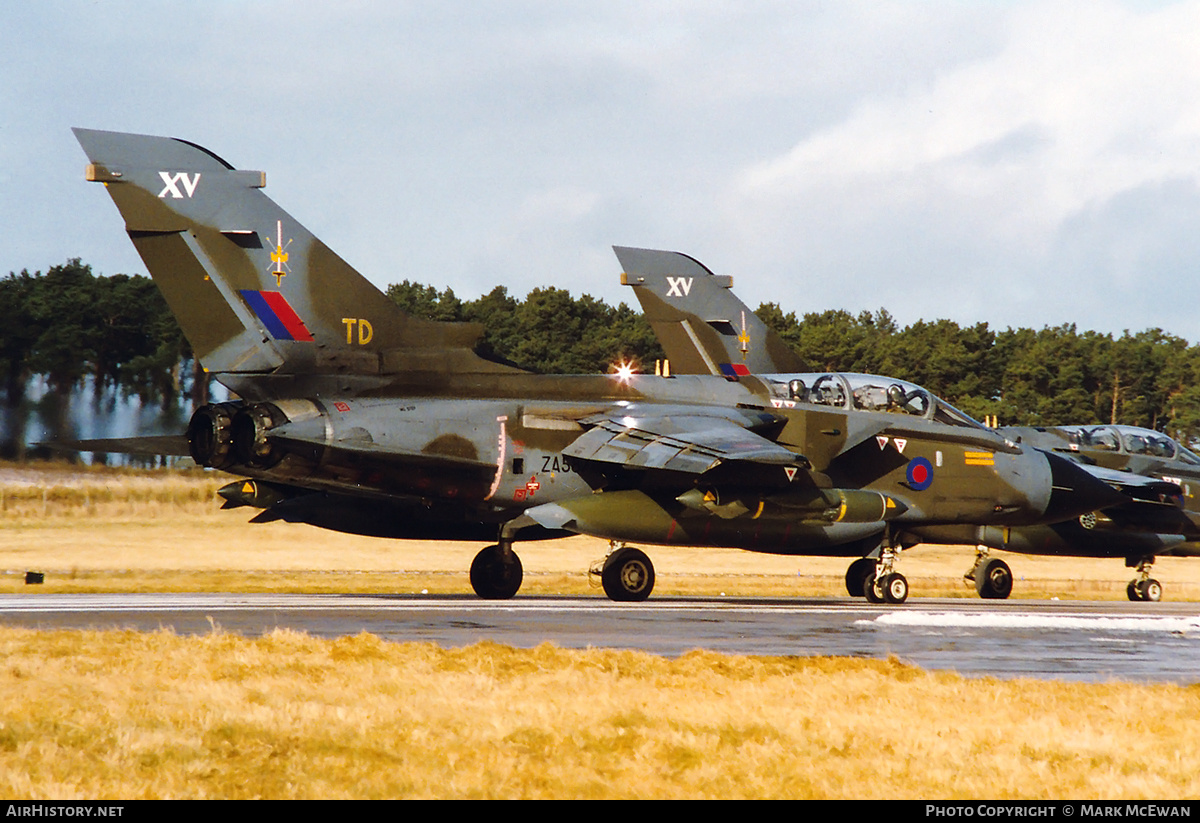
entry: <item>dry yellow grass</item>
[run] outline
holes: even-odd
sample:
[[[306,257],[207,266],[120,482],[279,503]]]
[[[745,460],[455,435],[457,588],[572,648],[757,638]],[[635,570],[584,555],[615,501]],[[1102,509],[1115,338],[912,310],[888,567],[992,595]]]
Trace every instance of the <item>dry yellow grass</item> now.
[[[1200,746],[1200,687],[963,679],[887,661],[733,657],[697,651],[675,660],[622,651],[515,650],[489,643],[451,651],[424,644],[389,644],[368,635],[324,641],[285,631],[252,640],[218,633],[203,637],[117,632],[46,632],[0,629],[0,795],[16,799],[493,797],[714,798],[1190,798],[1200,794],[1195,764]],[[373,540],[284,524],[246,525],[250,510],[219,512],[212,493],[226,480],[209,474],[89,472],[18,473],[0,466],[0,569],[0,591],[276,590],[281,591],[469,591],[465,572],[478,544]],[[654,548],[659,594],[841,595],[845,559],[772,557],[736,551]],[[1123,599],[1127,573],[1118,562],[1011,557],[1021,594]],[[521,545],[527,592],[598,592],[583,572],[606,548],[601,541],[575,538]],[[972,557],[969,548],[921,547],[903,561],[915,594],[973,594],[958,579]],[[1200,598],[1200,562],[1162,561],[1156,571],[1172,599]],[[49,572],[45,586],[24,586],[20,573],[33,567]]]
[[[1200,687],[977,680],[924,671],[893,661],[732,657],[697,651],[676,660],[623,651],[514,650],[488,643],[449,651],[425,644],[389,644],[367,635],[326,641],[282,631],[255,640],[220,634],[194,638],[155,634],[2,630],[0,636],[0,795],[11,798],[930,798],[1188,798],[1200,795]]]

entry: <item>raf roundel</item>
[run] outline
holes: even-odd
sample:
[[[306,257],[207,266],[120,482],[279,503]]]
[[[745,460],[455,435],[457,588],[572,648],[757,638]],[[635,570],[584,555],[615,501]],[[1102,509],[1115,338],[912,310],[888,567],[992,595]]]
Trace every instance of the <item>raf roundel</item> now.
[[[916,457],[909,461],[906,472],[908,485],[914,490],[922,491],[928,488],[933,480],[933,467],[928,459],[921,457]]]

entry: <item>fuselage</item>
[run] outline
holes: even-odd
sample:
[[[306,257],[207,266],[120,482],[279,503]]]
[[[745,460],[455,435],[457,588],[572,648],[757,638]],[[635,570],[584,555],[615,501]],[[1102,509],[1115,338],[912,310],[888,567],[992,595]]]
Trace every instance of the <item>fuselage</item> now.
[[[981,544],[1022,553],[1126,558],[1132,561],[1157,555],[1200,556],[1200,457],[1163,433],[1139,427],[1113,424],[1093,424],[1055,427],[1008,427],[998,430],[1007,438],[1077,460],[1098,470],[1161,480],[1165,483],[1132,491],[1143,500],[1143,505],[1130,504],[1051,525],[1006,530],[983,529],[977,537]]]
[[[286,377],[232,380],[233,388],[274,408],[258,441],[277,443],[274,453],[224,466],[228,470],[289,487],[378,499],[381,505],[409,504],[468,512],[470,522],[501,524],[534,506],[585,499],[591,521],[585,532],[618,540],[732,546],[779,553],[859,553],[858,542],[874,540],[890,520],[896,528],[929,524],[1018,525],[1048,522],[1087,511],[1107,489],[1092,488],[1061,459],[1015,443],[978,424],[910,384],[862,375],[786,375],[728,379],[706,376],[552,376],[515,374],[413,376],[354,387],[338,397],[336,384],[302,400],[279,397],[279,388],[299,388]],[[724,413],[751,417],[749,425],[810,462],[812,470],[801,485],[740,479],[734,488],[707,477],[667,477],[632,466],[597,466],[572,458],[567,451],[587,428],[581,421],[600,414],[632,422]],[[871,517],[837,514],[812,497],[814,488],[873,492],[900,512]],[[691,487],[734,506],[704,510],[678,500]],[[910,396],[906,408],[888,407],[885,394],[896,385]],[[807,378],[821,391],[796,395],[796,381]],[[233,429],[241,412],[235,409],[228,416]]]

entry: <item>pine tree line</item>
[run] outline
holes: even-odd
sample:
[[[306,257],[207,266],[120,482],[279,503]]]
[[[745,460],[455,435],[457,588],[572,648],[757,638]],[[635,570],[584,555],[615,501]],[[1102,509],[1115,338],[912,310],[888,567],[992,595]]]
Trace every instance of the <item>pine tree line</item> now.
[[[1187,442],[1200,437],[1200,347],[1158,329],[1115,335],[1077,330],[1074,325],[997,331],[982,323],[963,327],[950,320],[918,321],[902,329],[885,310],[855,314],[837,310],[797,315],[767,302],[756,313],[800,354],[810,370],[879,373],[919,383],[978,419],[994,414],[1003,424],[1024,425],[1119,422],[1163,430]],[[29,390],[38,380],[46,391],[34,412],[51,433],[69,433],[70,403],[87,386],[95,404],[113,397],[136,398],[143,407],[193,407],[207,398],[208,382],[151,279],[137,275],[97,276],[77,258],[44,273],[23,271],[0,279],[0,454],[11,456],[23,453],[21,414],[29,415]],[[555,288],[537,288],[519,300],[499,286],[475,300],[461,300],[452,292],[405,280],[388,288],[388,296],[409,313],[436,320],[479,322],[485,329],[480,351],[541,373],[594,373],[607,371],[617,361],[634,362],[648,372],[663,353],[639,311]]]
[[[963,327],[950,320],[920,321],[901,329],[885,309],[853,315],[844,311],[811,312],[799,318],[774,304],[763,304],[756,313],[777,331],[814,370],[854,371],[892,375],[924,386],[979,420],[994,414],[1002,424],[1040,426],[1097,423],[1123,423],[1165,431],[1185,442],[1200,437],[1200,347],[1157,328],[1119,336],[1079,330],[1072,324],[1051,327],[992,330],[985,322]]]
[[[201,401],[206,396],[207,380],[196,367],[191,350],[156,287],[148,277],[132,275],[97,276],[77,258],[42,273],[23,271],[0,280],[0,456],[23,457],[26,423],[34,412],[52,437],[71,435],[72,401],[79,402],[79,388],[87,386],[94,409],[100,412],[116,398],[136,398],[143,407],[175,408],[188,394]],[[45,390],[33,410],[30,395],[34,387]]]

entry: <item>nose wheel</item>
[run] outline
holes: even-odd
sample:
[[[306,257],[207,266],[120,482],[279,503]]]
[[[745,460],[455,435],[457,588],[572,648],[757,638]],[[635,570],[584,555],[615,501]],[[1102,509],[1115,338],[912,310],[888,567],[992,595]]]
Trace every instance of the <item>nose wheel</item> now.
[[[845,580],[848,593],[853,597],[864,596],[868,602],[879,604],[901,604],[906,601],[909,593],[907,579],[894,569],[902,547],[891,545],[890,535],[885,534],[880,559],[876,560],[871,557],[863,557],[853,562],[848,569]]]
[[[880,578],[868,579],[865,583],[865,593],[869,601],[875,603],[902,604],[907,600],[908,592],[908,584],[905,576],[897,572],[893,572]]]
[[[896,605],[904,603],[908,596],[908,586],[907,579],[900,573],[894,572],[880,576],[876,576],[875,572],[868,572],[863,581],[863,593],[868,602],[878,604],[892,604]]]
[[[1154,558],[1142,558],[1137,567],[1138,576],[1127,585],[1127,595],[1129,600],[1137,602],[1160,602],[1163,590],[1160,582],[1150,577],[1150,571],[1152,567]]]
[[[1127,595],[1129,600],[1137,602],[1157,602],[1161,600],[1162,594],[1162,587],[1158,580],[1152,579],[1148,579],[1144,581],[1135,580],[1130,582],[1127,587]]]

